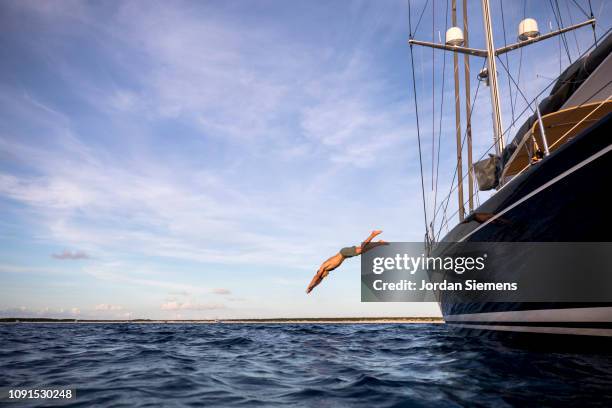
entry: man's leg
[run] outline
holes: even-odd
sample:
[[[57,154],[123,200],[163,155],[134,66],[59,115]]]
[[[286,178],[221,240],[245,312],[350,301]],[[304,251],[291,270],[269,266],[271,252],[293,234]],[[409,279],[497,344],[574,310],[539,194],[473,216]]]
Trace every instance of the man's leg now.
[[[371,232],[371,233],[363,242],[360,247],[359,245],[356,249],[357,254],[361,254],[365,250],[367,246],[376,236],[380,235],[383,231],[381,230],[375,230]]]
[[[374,238],[379,235],[384,231],[381,230],[373,230],[366,240],[362,243],[365,244],[367,244],[371,242],[373,238]]]

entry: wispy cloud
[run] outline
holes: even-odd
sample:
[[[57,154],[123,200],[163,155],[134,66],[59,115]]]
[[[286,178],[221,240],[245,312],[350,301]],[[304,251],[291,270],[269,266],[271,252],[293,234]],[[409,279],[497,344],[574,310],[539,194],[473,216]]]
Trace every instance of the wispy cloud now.
[[[119,305],[107,304],[99,304],[95,306],[94,310],[99,311],[119,311],[123,310],[123,307]]]
[[[91,259],[90,255],[83,251],[78,251],[80,250],[74,251],[64,250],[63,252],[59,253],[52,254],[53,259],[64,260],[76,260]]]
[[[81,309],[77,307],[63,308],[52,308],[48,307],[40,308],[32,308],[24,306],[10,308],[0,309],[0,317],[34,318],[78,318],[81,314]]]
[[[222,304],[208,303],[191,303],[189,302],[185,303],[174,301],[163,303],[160,307],[161,310],[166,311],[196,311],[217,310],[225,308]]]

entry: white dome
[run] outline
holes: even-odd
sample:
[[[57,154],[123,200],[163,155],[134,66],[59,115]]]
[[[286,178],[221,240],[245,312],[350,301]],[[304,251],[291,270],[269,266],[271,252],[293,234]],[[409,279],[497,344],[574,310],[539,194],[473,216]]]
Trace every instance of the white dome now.
[[[538,37],[540,34],[536,20],[531,18],[526,18],[519,23],[518,32],[518,37],[519,41],[525,41],[534,38]]]
[[[463,31],[458,27],[452,27],[447,30],[446,35],[446,45],[453,46],[460,46],[464,44],[464,38]]]

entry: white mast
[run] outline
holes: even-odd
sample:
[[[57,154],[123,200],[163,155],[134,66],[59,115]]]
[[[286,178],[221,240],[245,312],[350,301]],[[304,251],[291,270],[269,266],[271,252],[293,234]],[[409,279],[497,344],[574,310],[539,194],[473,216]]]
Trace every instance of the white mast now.
[[[496,152],[499,157],[504,148],[502,119],[501,112],[499,92],[496,67],[496,54],[494,45],[490,11],[489,0],[482,0],[482,8],[484,24],[488,69],[488,73],[491,95],[492,111],[493,123],[494,143],[496,148]]]
[[[460,95],[459,80],[458,57],[458,53],[453,53],[454,79],[455,101],[456,146],[457,152],[457,174],[458,186],[457,190],[458,194],[458,213],[460,222],[464,221],[465,211],[464,205],[463,186],[462,152],[461,128]],[[457,27],[457,17],[456,0],[452,0],[451,9],[452,7],[452,25]]]

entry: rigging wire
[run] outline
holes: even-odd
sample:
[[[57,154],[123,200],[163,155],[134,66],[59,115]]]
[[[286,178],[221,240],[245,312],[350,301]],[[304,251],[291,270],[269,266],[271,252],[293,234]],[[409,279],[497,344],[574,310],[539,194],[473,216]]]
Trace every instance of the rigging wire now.
[[[459,212],[460,208],[459,208],[448,218],[447,213],[448,206],[450,202],[450,198],[452,193],[458,187],[453,187],[451,191],[446,198],[446,202],[444,205],[443,216],[443,220],[446,220],[446,223]],[[456,168],[451,182],[451,186],[455,185],[454,181],[457,176],[457,171]],[[443,225],[441,224],[437,234],[434,235],[436,242],[438,239]],[[462,176],[462,180],[457,182],[457,186],[458,186],[460,182],[463,182],[467,175]],[[465,134],[461,144],[461,148],[463,148],[463,145],[466,139]],[[469,201],[469,196],[468,199],[463,204],[463,208]],[[477,94],[480,82],[477,86]]]
[[[554,0],[560,23],[560,27],[564,29],[564,23],[562,17],[562,13],[561,13],[558,0]],[[567,40],[566,33],[562,33],[561,35],[562,35],[568,55],[569,60],[570,64],[572,63],[571,56],[570,58],[571,54],[569,51],[568,41]]]
[[[494,143],[489,146],[484,152],[476,161],[477,162],[484,158],[496,145],[499,138],[505,136],[514,124],[522,117],[524,113],[528,110],[529,106],[526,106],[523,110],[517,117],[515,120],[515,123],[511,123],[504,133],[494,140]],[[456,171],[451,182],[451,188],[449,192],[443,200],[448,200],[453,193],[457,187],[454,187],[454,179],[456,176]],[[536,99],[540,97],[543,93],[555,83],[555,80],[552,80],[536,97]],[[444,204],[444,202],[441,202],[439,206],[438,206],[434,215],[438,213]],[[467,175],[462,176],[465,178]]]
[[[612,94],[605,100],[600,102],[598,106],[589,113],[588,115],[575,125],[563,135],[554,143],[549,147],[552,147],[557,144],[582,122],[600,108],[604,103],[612,98]],[[593,93],[587,100],[589,100],[595,95],[596,95],[612,83],[612,80],[611,80]],[[460,211],[457,210],[447,218],[445,217],[447,223]],[[526,170],[531,166],[528,163],[521,171],[515,175],[515,178]],[[582,106],[587,102],[583,102],[580,106]],[[440,228],[440,231],[444,226],[443,224]]]
[[[503,63],[502,59],[498,56],[497,57],[498,61],[499,61],[506,72],[508,76],[512,81],[516,87],[518,92],[519,92],[523,99],[527,104],[527,107],[530,107],[532,102],[529,102],[528,100],[514,79],[511,74],[507,66]],[[534,111],[535,113],[535,109],[531,109]]]
[[[599,16],[606,15],[601,11],[605,10],[605,9],[608,4],[608,3],[604,1],[604,2],[601,3],[599,11],[597,14]],[[597,30],[597,29],[602,32],[606,32],[606,30],[600,25],[595,25],[595,29]],[[601,40],[602,36],[596,38],[598,38],[598,41]]]
[[[427,0],[423,7],[416,25],[414,32],[410,34],[416,34],[420,25],[422,18],[427,7],[429,0]]]
[[[523,49],[523,46],[519,50],[519,62],[518,67],[517,82],[520,84],[521,75],[522,71]],[[515,95],[514,100],[511,100],[511,106],[513,110],[515,109],[518,98],[518,93],[515,93]],[[526,17],[526,0],[523,0],[523,21]]]
[[[503,31],[504,47],[508,46],[507,45],[507,40],[505,22],[504,12],[503,1],[500,1],[501,13],[502,25]],[[512,95],[512,89],[511,84],[509,78],[508,81],[508,85],[510,100],[512,101],[513,96]],[[514,114],[515,114],[513,105],[511,104],[510,103],[511,111],[511,115],[513,121],[514,119]],[[509,60],[508,53],[505,53],[506,62],[509,67]]]
[[[592,28],[594,40],[595,45],[597,46],[596,26],[595,24],[594,24],[592,24]],[[588,0],[589,9],[590,13],[590,18],[593,19],[594,17],[592,7],[591,0]],[[602,3],[602,8],[603,6],[603,1]],[[599,15],[601,15],[600,13]]]
[[[589,15],[579,4],[576,0],[571,0],[582,13],[583,13],[588,19]],[[589,4],[590,2],[590,0],[589,0]]]
[[[446,217],[446,210],[448,206],[452,192],[454,191],[456,187],[451,189],[451,190],[445,199],[446,199],[446,203],[444,207],[444,211],[443,213]],[[474,107],[476,99],[477,98],[481,82],[482,81],[478,81],[477,87],[475,92],[471,106]],[[460,145],[460,149],[463,150],[463,146],[465,142],[467,135],[467,127],[465,132]],[[456,165],[451,183],[451,187],[454,186],[454,182],[457,175],[457,171],[458,167]],[[462,184],[466,176],[468,176],[467,172],[457,184],[458,187],[460,181]],[[475,109],[471,108],[469,116],[470,120]],[[441,207],[434,212],[433,218],[434,220],[438,212]],[[486,63],[486,59],[483,59],[483,64],[481,69],[483,69]],[[439,233],[435,236],[439,236]]]
[[[414,65],[413,48],[412,44],[410,44],[410,54],[412,78],[413,92],[416,116],[417,136],[419,156],[420,174],[421,180],[422,200],[426,233],[429,241],[428,219],[427,215],[424,180],[422,153],[421,144],[420,129],[418,107],[418,102],[416,84]],[[408,0],[409,24],[409,35],[412,40],[413,35],[411,20],[411,7],[410,0]]]
[[[514,124],[515,123],[511,123],[501,135],[493,142],[476,161],[479,161],[485,157],[495,146],[499,138],[503,137],[507,134]],[[453,187],[456,174],[456,170],[451,183],[451,188],[449,192],[445,197],[439,207],[435,210],[434,215],[437,214],[444,204],[444,199],[448,203],[450,197],[453,193],[457,187]],[[539,98],[552,86],[555,84],[558,78],[553,80],[536,95],[534,99],[535,100]],[[529,108],[530,104],[523,109],[523,110],[517,117],[514,121],[518,121]],[[583,53],[579,58],[581,58],[589,52],[595,47],[595,43],[586,49]],[[612,29],[611,27],[604,32],[600,38],[604,38]],[[441,225],[435,239],[440,236],[439,235],[444,225]],[[443,221],[447,214],[444,212]],[[447,219],[447,224],[451,220]],[[463,178],[464,178],[468,175],[464,175]]]
[[[437,203],[437,196],[438,186],[439,172],[440,158],[441,144],[442,122],[443,113],[444,99],[446,64],[446,52],[444,52],[443,55],[442,77],[441,90],[440,115],[439,117],[438,140],[438,145],[436,169],[436,174],[434,194],[434,203],[433,208],[436,209]],[[446,0],[445,27],[448,26],[449,4],[449,0]],[[435,225],[436,212],[433,216],[432,224]]]
[[[435,121],[436,123],[435,110],[435,50],[436,49],[432,48],[432,112],[432,129],[431,133],[432,137],[431,168],[431,184],[432,192],[434,189],[434,168],[435,160],[434,162],[435,150]],[[435,43],[435,0],[432,0],[432,43]]]
[[[554,7],[552,1],[553,0],[549,0],[549,3],[551,8],[553,12],[554,17],[557,24],[558,29],[564,28],[563,27],[563,23],[560,14],[558,17]],[[567,57],[571,65],[572,62],[566,38],[565,33],[561,33],[560,38],[564,46],[566,53]],[[558,0],[555,0],[555,4],[557,5],[557,10],[559,10],[558,4]]]
[[[574,25],[571,12],[569,6],[569,1],[567,0],[565,2],[568,15],[570,21],[570,25],[573,26]],[[581,54],[580,48],[576,32],[576,30],[573,30],[572,32],[575,40],[576,48],[577,46],[578,55]]]

